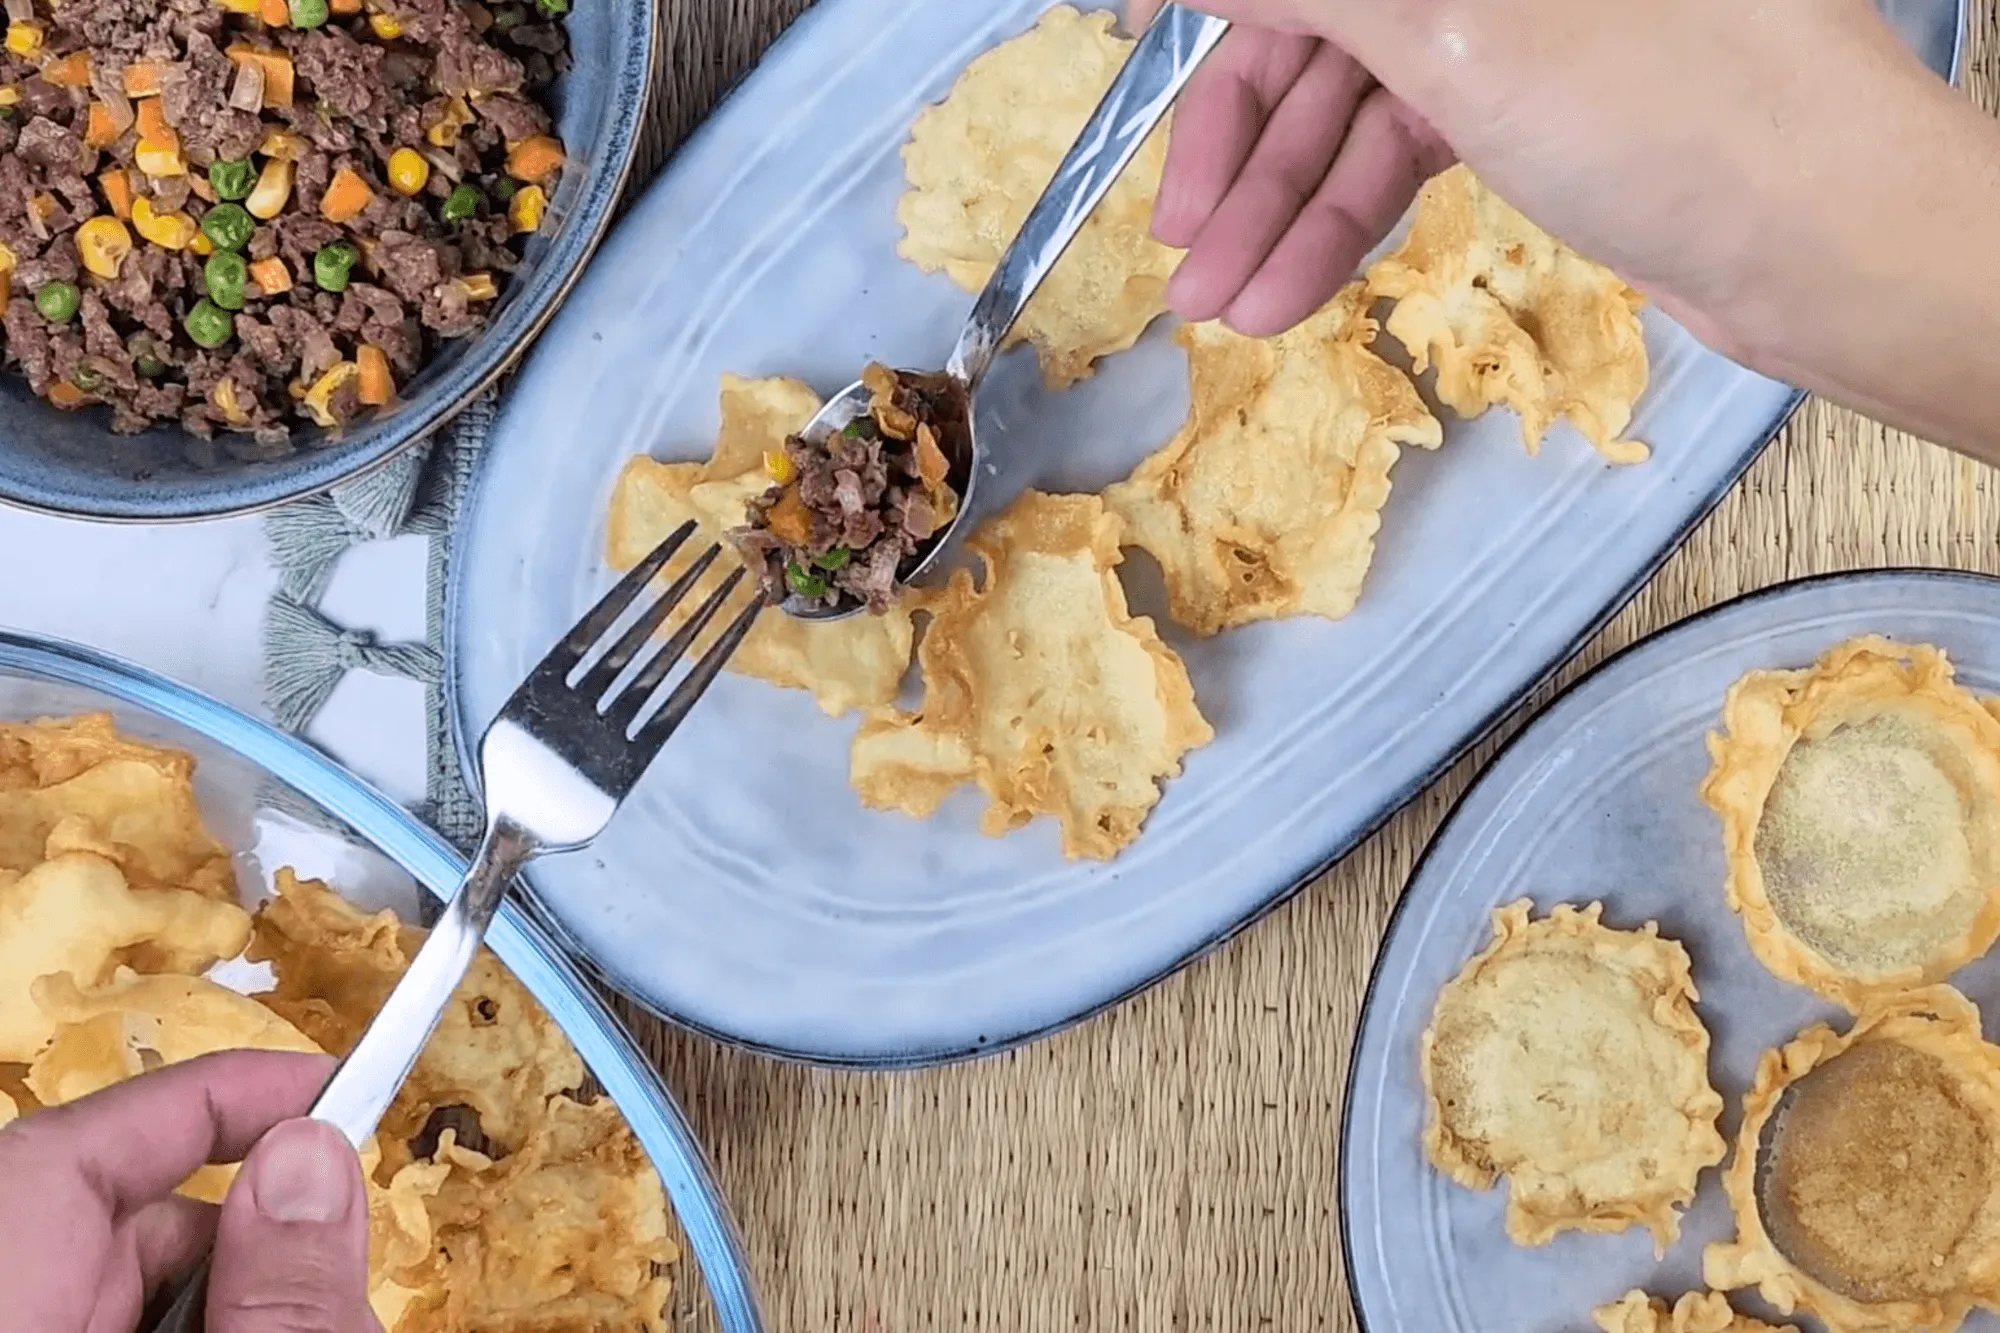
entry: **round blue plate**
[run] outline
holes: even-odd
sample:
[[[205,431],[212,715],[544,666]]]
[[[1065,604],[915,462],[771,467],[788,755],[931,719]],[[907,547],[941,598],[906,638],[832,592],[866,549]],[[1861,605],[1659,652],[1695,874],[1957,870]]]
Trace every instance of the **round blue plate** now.
[[[1718,723],[1726,689],[1749,670],[1806,666],[1832,645],[1868,633],[1944,647],[1969,689],[2000,694],[2000,581],[1981,576],[1920,571],[1837,576],[1765,590],[1680,624],[1617,656],[1548,707],[1479,779],[1435,839],[1401,900],[1376,965],[1352,1060],[1340,1156],[1342,1229],[1355,1307],[1371,1333],[1509,1333],[1591,1327],[1590,1310],[1637,1287],[1671,1299],[1700,1285],[1700,1250],[1732,1231],[1717,1172],[1705,1172],[1679,1241],[1658,1264],[1648,1234],[1564,1235],[1537,1250],[1513,1246],[1503,1233],[1504,1188],[1478,1194],[1450,1182],[1428,1165],[1419,1140],[1425,1112],[1417,1051],[1439,990],[1489,940],[1492,909],[1527,897],[1541,916],[1555,903],[1604,902],[1606,925],[1631,929],[1650,919],[1691,953],[1701,1016],[1712,1033],[1711,1076],[1726,1102],[1722,1131],[1731,1138],[1759,1055],[1815,1021],[1845,1021],[1807,991],[1772,978],[1750,952],[1738,920],[1725,906],[1720,824],[1695,795],[1709,764],[1703,736]],[[2000,954],[1964,968],[1952,981],[1983,1006],[2000,999]],[[1991,1331],[2000,1321],[1982,1313],[1965,1328]]]

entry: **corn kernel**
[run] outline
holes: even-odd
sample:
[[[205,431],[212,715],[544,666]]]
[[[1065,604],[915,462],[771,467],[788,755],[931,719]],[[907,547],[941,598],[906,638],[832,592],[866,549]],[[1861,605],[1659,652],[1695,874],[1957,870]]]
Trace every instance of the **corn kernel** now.
[[[491,274],[487,272],[474,272],[465,274],[454,280],[470,300],[491,300],[497,295],[497,286]]]
[[[448,147],[455,143],[460,131],[472,121],[472,111],[463,98],[454,96],[448,100],[444,114],[437,123],[427,130],[426,137],[431,144],[441,147]]]
[[[776,449],[763,451],[763,465],[768,477],[776,484],[781,485],[789,483],[796,474],[796,469],[789,456],[785,451]]]
[[[257,183],[245,203],[245,208],[255,217],[265,221],[276,218],[289,200],[293,185],[294,165],[289,159],[272,158],[266,161]]]
[[[150,200],[142,195],[133,199],[131,212],[133,228],[146,240],[167,249],[178,250],[186,249],[200,232],[194,220],[182,212],[156,213]]]
[[[224,377],[216,383],[210,394],[211,402],[223,413],[226,420],[233,425],[242,425],[247,423],[248,415],[243,409],[234,385],[230,379]]]
[[[387,172],[390,184],[397,192],[409,197],[414,197],[422,191],[427,183],[431,170],[429,162],[418,152],[409,148],[398,148],[390,157],[387,164]]]
[[[539,230],[547,205],[547,196],[543,189],[536,185],[526,185],[517,190],[508,203],[508,217],[514,233],[532,233]]]
[[[45,27],[38,20],[25,20],[9,22],[4,40],[6,48],[12,54],[23,57],[32,57],[40,51],[45,39]]]
[[[187,248],[194,254],[205,257],[211,255],[214,251],[214,245],[207,235],[198,230]]]
[[[18,258],[15,252],[3,242],[0,242],[0,273],[12,273],[18,265]]]
[[[287,160],[296,160],[303,146],[303,139],[292,131],[272,129],[266,132],[257,151],[265,157]]]
[[[142,137],[135,146],[134,162],[143,173],[154,178],[181,176],[186,174],[186,165],[177,143]]]
[[[383,13],[372,13],[368,20],[371,29],[378,38],[385,41],[397,40],[402,34],[402,26],[393,16]]]
[[[12,84],[0,85],[0,106],[13,106],[19,104],[21,97],[21,91],[18,85]]]
[[[260,6],[258,0],[217,0],[218,4],[228,12],[248,16],[254,16],[258,14]]]
[[[133,247],[131,235],[121,220],[108,215],[101,215],[87,219],[76,229],[75,242],[79,258],[85,268],[98,277],[115,280],[123,261]]]
[[[320,427],[334,427],[340,423],[329,409],[330,400],[339,389],[357,376],[360,369],[354,361],[340,361],[324,373],[304,394],[300,401]]]

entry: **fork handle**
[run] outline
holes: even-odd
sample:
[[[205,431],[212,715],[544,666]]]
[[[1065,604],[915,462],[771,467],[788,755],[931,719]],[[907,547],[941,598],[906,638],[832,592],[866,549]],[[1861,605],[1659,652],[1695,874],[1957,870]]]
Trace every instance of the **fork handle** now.
[[[443,1012],[475,957],[508,886],[540,848],[538,841],[517,823],[500,816],[491,822],[466,876],[416,956],[358,1042],[338,1066],[312,1107],[311,1116],[340,1130],[358,1151],[372,1135],[442,1018]]]
[[[1170,2],[1154,17],[999,263],[965,325],[947,369],[965,385],[977,386],[1027,304],[1176,99],[1184,86],[1230,28],[1228,22]]]
[[[479,948],[509,884],[541,847],[534,837],[514,822],[503,817],[493,820],[467,874],[412,963],[354,1047],[336,1069],[312,1106],[311,1116],[338,1129],[358,1151],[372,1134],[420,1055]],[[141,1317],[140,1333],[203,1333],[211,1255],[204,1255],[159,1314]]]

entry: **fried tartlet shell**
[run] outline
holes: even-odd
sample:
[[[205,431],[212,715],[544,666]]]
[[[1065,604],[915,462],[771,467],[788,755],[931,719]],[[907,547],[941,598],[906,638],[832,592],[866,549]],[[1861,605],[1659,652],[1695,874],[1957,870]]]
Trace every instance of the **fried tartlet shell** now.
[[[1708,1077],[1709,1034],[1692,1008],[1698,998],[1685,948],[1660,936],[1653,922],[1631,932],[1601,925],[1602,904],[1562,905],[1534,922],[1525,899],[1494,912],[1492,941],[1443,989],[1420,1045],[1428,1112],[1423,1144],[1431,1162],[1454,1181],[1480,1191],[1508,1177],[1507,1234],[1517,1245],[1540,1246],[1562,1231],[1617,1232],[1639,1225],[1650,1231],[1660,1252],[1679,1235],[1680,1209],[1692,1199],[1700,1172],[1722,1160],[1726,1144],[1715,1126],[1723,1105]]]

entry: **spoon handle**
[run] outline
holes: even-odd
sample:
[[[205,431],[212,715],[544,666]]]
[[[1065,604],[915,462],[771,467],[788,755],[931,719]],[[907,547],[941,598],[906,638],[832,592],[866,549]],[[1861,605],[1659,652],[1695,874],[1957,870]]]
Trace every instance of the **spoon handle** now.
[[[1179,3],[1169,3],[1156,15],[1026,220],[972,310],[947,369],[966,385],[976,387],[1030,299],[1178,96],[1190,77],[1227,31],[1229,22],[1197,12]]]

